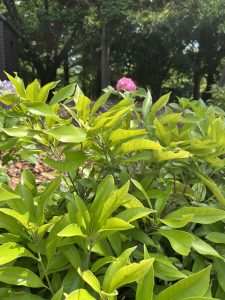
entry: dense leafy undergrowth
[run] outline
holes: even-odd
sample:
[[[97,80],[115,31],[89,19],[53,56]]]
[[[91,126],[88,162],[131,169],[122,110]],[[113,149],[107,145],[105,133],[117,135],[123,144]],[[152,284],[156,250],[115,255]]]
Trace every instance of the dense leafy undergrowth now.
[[[4,93],[0,100],[12,108],[0,112],[0,130],[1,134],[0,149],[3,154],[3,165],[11,160],[42,155],[49,166],[56,170],[56,178],[47,184],[37,185],[32,171],[24,170],[20,182],[14,191],[1,182],[0,189],[0,299],[22,299],[82,300],[97,299],[107,300],[122,299],[153,300],[196,300],[225,299],[225,237],[224,228],[225,212],[224,179],[225,129],[224,112],[217,107],[207,106],[202,102],[179,99],[178,103],[168,103],[169,94],[163,96],[152,106],[150,94],[142,90],[120,93],[111,90],[105,93],[94,103],[82,93],[77,85],[69,85],[56,92],[48,104],[46,103],[50,90],[56,87],[56,83],[50,83],[41,88],[36,80],[25,88],[21,78],[8,75],[16,90],[14,94]],[[110,98],[121,100],[106,112],[101,112],[101,106]],[[144,98],[142,107],[136,106],[135,100]],[[70,118],[62,118],[62,110],[67,111]]]

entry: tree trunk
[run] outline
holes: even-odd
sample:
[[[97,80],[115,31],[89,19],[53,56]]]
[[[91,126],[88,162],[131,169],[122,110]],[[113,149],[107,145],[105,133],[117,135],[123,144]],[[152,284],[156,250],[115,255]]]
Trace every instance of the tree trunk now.
[[[200,99],[200,87],[201,79],[201,75],[199,71],[195,71],[193,81],[194,85],[193,92],[193,96],[194,100],[196,100]]]
[[[102,89],[106,87],[110,84],[110,75],[109,58],[110,51],[109,32],[109,28],[108,30],[107,25],[104,24],[102,28],[101,43],[101,87]]]
[[[68,56],[66,56],[66,59],[65,57],[63,66],[64,70],[64,85],[68,85],[69,83],[69,69]]]
[[[202,98],[204,101],[208,100],[211,96],[211,89],[212,85],[214,82],[214,76],[213,72],[209,72],[207,75],[207,83],[206,88],[203,94],[202,93]]]
[[[220,87],[224,87],[225,85],[225,66],[224,64],[221,74],[221,76],[219,84]]]

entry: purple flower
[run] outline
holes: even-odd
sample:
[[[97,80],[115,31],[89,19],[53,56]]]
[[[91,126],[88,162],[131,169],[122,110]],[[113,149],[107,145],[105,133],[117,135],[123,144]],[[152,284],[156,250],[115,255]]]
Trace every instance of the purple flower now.
[[[0,95],[4,94],[5,93],[1,93],[1,91],[3,91],[7,93],[15,93],[15,89],[12,83],[11,82],[6,80],[2,81],[0,80]]]
[[[137,88],[135,84],[132,79],[125,77],[121,78],[117,83],[116,86],[116,90],[118,91],[122,90],[129,91],[135,91]]]

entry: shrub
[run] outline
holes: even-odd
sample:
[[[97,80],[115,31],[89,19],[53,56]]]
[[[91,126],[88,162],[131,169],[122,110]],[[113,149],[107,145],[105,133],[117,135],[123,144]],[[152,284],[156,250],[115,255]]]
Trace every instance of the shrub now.
[[[25,88],[21,78],[7,75],[15,88],[16,94],[5,93],[0,99],[6,105],[12,105],[8,111],[1,110],[1,135],[0,148],[16,158],[35,154],[42,155],[46,164],[55,169],[56,177],[51,182],[37,186],[34,175],[28,170],[23,171],[20,182],[14,191],[2,182],[0,186],[0,266],[0,295],[5,299],[86,299],[101,299],[107,300],[120,299],[189,300],[225,299],[224,278],[225,235],[224,231],[225,209],[224,185],[225,122],[223,114],[216,108],[207,106],[201,101],[191,101],[180,98],[178,104],[172,103],[168,104],[169,94],[163,96],[152,106],[150,93],[139,90],[132,92],[107,91],[93,104],[74,83],[57,91],[47,104],[49,93],[58,84],[53,82],[41,87],[36,79]],[[111,96],[111,92],[121,100],[106,112],[100,112],[101,107]],[[135,98],[144,96],[143,107],[136,107]],[[70,117],[64,119],[62,111],[66,111]]]

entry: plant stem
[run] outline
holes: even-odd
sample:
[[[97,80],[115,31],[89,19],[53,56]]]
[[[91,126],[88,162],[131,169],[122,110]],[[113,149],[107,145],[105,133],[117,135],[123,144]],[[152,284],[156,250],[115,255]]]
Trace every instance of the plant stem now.
[[[54,292],[49,278],[47,272],[43,263],[42,258],[40,252],[38,252],[38,256],[39,260],[40,263],[45,277],[48,284],[48,287],[52,295],[54,295]]]

